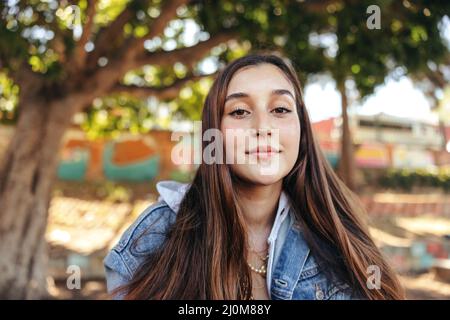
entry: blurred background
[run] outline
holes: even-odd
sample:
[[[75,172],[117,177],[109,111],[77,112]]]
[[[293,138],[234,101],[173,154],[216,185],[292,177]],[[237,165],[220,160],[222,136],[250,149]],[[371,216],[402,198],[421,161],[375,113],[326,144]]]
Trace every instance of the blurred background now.
[[[204,98],[218,70],[234,59],[252,52],[276,52],[291,60],[302,82],[306,105],[323,152],[340,177],[359,195],[367,210],[372,236],[398,273],[410,299],[450,299],[450,38],[450,2],[418,0],[322,0],[195,1],[183,0],[60,0],[30,1],[2,0],[0,8],[0,298],[106,299],[102,259],[128,225],[149,205],[157,199],[155,182],[168,179],[189,183],[196,165],[176,165],[171,161],[172,133],[193,133],[195,121],[200,120]]]

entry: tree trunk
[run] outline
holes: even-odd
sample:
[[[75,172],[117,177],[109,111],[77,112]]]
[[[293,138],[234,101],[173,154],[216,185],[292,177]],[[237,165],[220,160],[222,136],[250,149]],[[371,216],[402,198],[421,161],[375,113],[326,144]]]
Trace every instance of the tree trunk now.
[[[345,81],[341,81],[338,85],[338,89],[341,95],[342,115],[342,125],[341,148],[341,155],[338,168],[338,173],[341,178],[344,182],[351,190],[355,190],[355,179],[354,181],[355,167],[353,141],[351,134],[349,121],[348,114],[348,101],[345,86]]]
[[[442,138],[442,141],[441,150],[445,152],[447,151],[447,135],[446,130],[445,123],[441,116],[439,116],[439,130],[441,134]]]
[[[67,99],[53,100],[39,96],[25,98],[20,101],[20,113],[15,132],[0,167],[0,299],[32,299],[46,297],[46,261],[47,257],[45,235],[50,198],[57,165],[59,148],[64,132],[68,126],[75,110],[76,99],[71,98]]]

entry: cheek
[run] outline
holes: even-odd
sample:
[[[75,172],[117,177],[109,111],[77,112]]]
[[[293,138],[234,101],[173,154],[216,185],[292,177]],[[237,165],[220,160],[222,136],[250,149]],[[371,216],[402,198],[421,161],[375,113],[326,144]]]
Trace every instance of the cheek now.
[[[298,123],[292,122],[294,123],[287,123],[282,127],[280,129],[280,139],[293,143],[295,141],[299,142],[300,140],[300,126]]]
[[[290,158],[295,157],[294,162],[298,156],[301,131],[300,125],[298,121],[293,121],[285,124],[280,130],[280,142],[286,154]]]

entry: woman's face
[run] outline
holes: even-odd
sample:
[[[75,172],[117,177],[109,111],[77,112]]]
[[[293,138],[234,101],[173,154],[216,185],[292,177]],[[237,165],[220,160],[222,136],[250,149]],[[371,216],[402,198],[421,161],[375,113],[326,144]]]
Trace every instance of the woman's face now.
[[[236,72],[230,82],[228,87],[221,126],[226,150],[226,160],[234,174],[246,181],[254,184],[269,185],[277,182],[284,178],[293,167],[298,157],[300,137],[300,125],[295,100],[295,92],[293,86],[281,70],[271,64],[261,64],[261,65],[245,67]]]

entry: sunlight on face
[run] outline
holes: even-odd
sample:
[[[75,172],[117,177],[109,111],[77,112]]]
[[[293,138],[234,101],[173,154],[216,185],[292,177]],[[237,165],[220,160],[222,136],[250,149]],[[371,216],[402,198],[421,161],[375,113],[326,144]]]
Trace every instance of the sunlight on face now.
[[[272,64],[262,64],[257,66],[251,66],[241,69],[234,74],[229,84],[221,127],[224,137],[227,160],[234,174],[240,178],[250,183],[268,185],[275,183],[284,178],[293,167],[298,157],[300,137],[300,125],[295,102],[295,92],[291,83],[281,70]],[[267,168],[271,168],[268,172]]]

